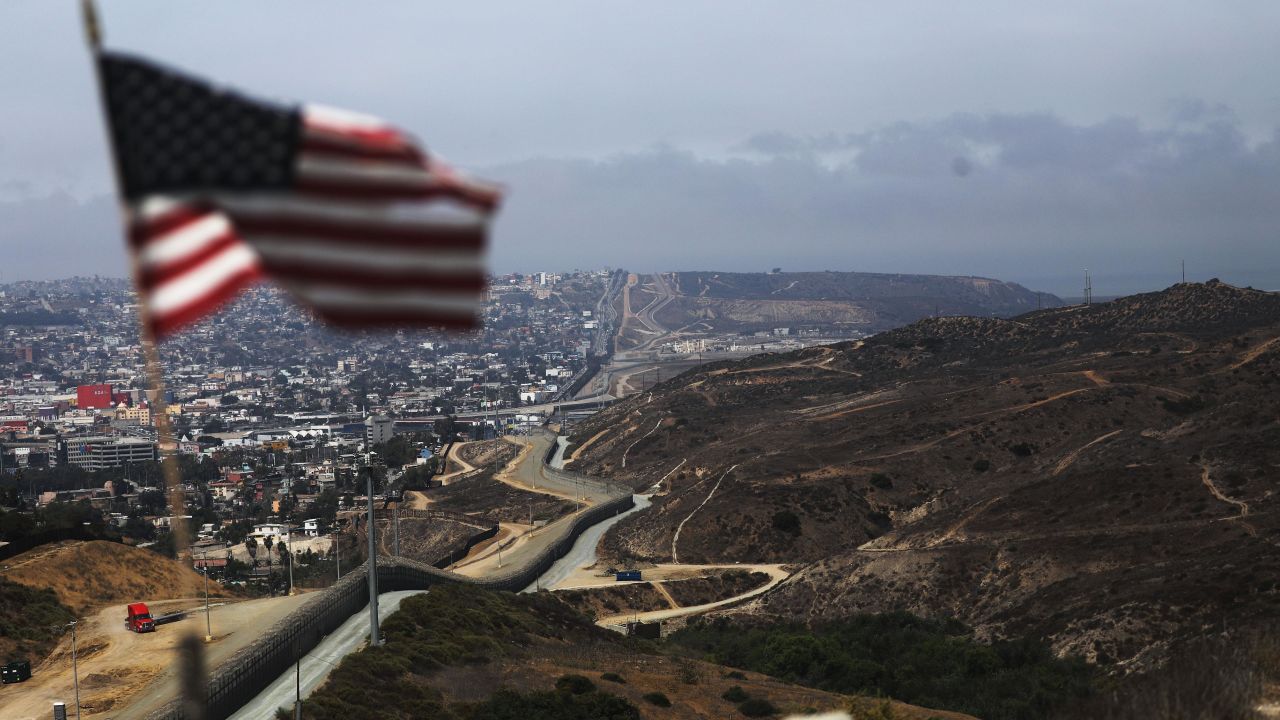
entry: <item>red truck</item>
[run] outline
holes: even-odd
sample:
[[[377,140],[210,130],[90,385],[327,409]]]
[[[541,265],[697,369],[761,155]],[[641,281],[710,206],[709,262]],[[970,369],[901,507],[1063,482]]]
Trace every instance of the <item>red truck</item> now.
[[[136,633],[155,632],[155,623],[145,603],[134,603],[127,606],[128,613],[125,623],[126,629]]]

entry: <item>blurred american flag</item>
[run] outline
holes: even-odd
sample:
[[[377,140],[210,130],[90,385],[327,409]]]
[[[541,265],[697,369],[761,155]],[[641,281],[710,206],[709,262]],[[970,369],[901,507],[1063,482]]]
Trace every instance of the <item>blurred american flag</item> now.
[[[281,285],[323,320],[342,326],[420,325],[474,328],[486,276],[484,254],[489,220],[500,200],[496,188],[463,177],[397,129],[374,117],[316,106],[291,107],[252,99],[137,57],[106,51],[99,53],[106,106],[130,227],[130,239],[153,333],[160,338],[210,314],[248,285],[267,277]]]

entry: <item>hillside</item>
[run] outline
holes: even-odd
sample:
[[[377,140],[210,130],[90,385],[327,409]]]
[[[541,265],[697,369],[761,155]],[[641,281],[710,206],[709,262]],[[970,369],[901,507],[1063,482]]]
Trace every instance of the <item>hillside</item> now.
[[[926,709],[895,702],[862,700],[787,683],[756,673],[748,673],[676,655],[661,654],[653,644],[637,642],[596,627],[547,592],[531,595],[495,593],[463,585],[442,585],[403,601],[401,609],[382,625],[387,642],[379,649],[362,651],[344,659],[327,681],[304,705],[303,717],[320,720],[359,717],[429,717],[444,720],[487,720],[499,718],[568,718],[586,720],[692,719],[742,716],[737,707],[746,695],[785,711],[845,709],[854,704],[889,707],[891,714],[859,715],[868,718],[962,720],[970,716]]]
[[[1036,309],[1041,304],[1050,307],[1062,304],[1055,296],[1037,294],[1017,284],[986,278],[846,272],[793,272],[759,273],[681,272],[670,274],[669,291],[674,295],[652,316],[665,327],[676,328],[699,322],[716,331],[750,331],[785,325],[854,325],[866,331],[877,331],[900,326],[934,314],[955,315],[1010,316]],[[632,307],[643,307],[641,293],[632,298]]]
[[[786,620],[829,621],[857,612],[910,611],[919,615],[957,618],[987,638],[1029,634],[1049,640],[1061,654],[1078,654],[1120,670],[1141,669],[1161,660],[1178,641],[1218,627],[1245,634],[1275,622],[1280,563],[1269,538],[1277,531],[1274,469],[1280,466],[1280,425],[1273,410],[1280,399],[1280,296],[1210,281],[1090,306],[1051,308],[1010,318],[934,317],[857,342],[702,366],[627,400],[575,427],[573,442],[585,446],[574,468],[645,487],[664,480],[651,510],[623,521],[604,538],[605,552],[624,562],[791,562],[805,565],[794,577],[743,611]]]
[[[53,591],[59,601],[81,617],[102,606],[145,600],[188,598],[203,594],[204,579],[185,565],[148,550],[106,541],[69,541],[39,547],[9,559],[0,570],[0,577],[11,582]],[[209,585],[211,596],[227,597],[233,594],[212,581]]]
[[[10,582],[0,576],[0,663],[15,658],[39,659],[49,654],[65,631],[65,625],[76,616],[60,602],[52,591]]]

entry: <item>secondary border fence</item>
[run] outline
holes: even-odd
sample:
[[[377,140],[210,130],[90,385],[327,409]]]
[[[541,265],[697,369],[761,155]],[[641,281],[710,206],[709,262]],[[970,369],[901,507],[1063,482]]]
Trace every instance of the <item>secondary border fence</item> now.
[[[626,485],[596,477],[588,476],[561,469],[554,468],[551,463],[558,449],[558,442],[553,442],[548,449],[543,459],[543,471],[548,475],[567,483],[575,483],[580,482],[587,486],[593,486],[601,488],[609,495],[632,494],[634,490]]]
[[[207,719],[220,720],[228,717],[258,694],[323,639],[369,603],[366,562],[277,623],[250,645],[240,650],[214,670],[207,684]],[[566,530],[531,560],[500,575],[483,578],[470,578],[401,557],[380,557],[377,566],[379,591],[426,589],[439,583],[469,583],[493,590],[518,592],[532,584],[559,559],[567,554],[579,536],[589,527],[632,508],[635,501],[628,489],[626,494],[587,509],[575,516]],[[187,716],[180,697],[150,714],[147,720],[186,720]]]

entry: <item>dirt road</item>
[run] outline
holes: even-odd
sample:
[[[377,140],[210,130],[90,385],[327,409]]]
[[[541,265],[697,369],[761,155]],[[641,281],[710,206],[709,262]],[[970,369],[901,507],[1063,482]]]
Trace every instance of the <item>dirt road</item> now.
[[[107,607],[82,620],[78,628],[78,666],[83,717],[142,718],[176,695],[177,685],[174,670],[177,640],[188,632],[205,633],[202,600],[148,602],[153,614],[200,609],[179,622],[160,626],[155,633],[138,634],[127,631],[123,623],[126,612],[124,604]],[[208,667],[216,666],[257,638],[258,634],[316,595],[305,594],[292,597],[268,598],[230,603],[212,608],[211,619],[214,641],[206,646]],[[7,720],[44,720],[50,716],[53,701],[66,702],[69,716],[74,713],[74,695],[71,662],[71,643],[69,635],[33,673],[32,679],[19,685],[5,686],[2,692],[3,717]]]
[[[734,569],[763,572],[770,576],[770,581],[764,585],[737,596],[706,604],[645,612],[624,614],[602,618],[596,621],[597,626],[618,626],[632,621],[651,622],[698,614],[743,602],[771,590],[788,577],[789,573],[780,565],[768,564],[752,565],[742,564],[726,566],[683,566],[676,564],[659,565],[669,572],[690,567],[710,569]],[[646,574],[650,574],[654,571],[645,570]]]

